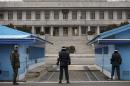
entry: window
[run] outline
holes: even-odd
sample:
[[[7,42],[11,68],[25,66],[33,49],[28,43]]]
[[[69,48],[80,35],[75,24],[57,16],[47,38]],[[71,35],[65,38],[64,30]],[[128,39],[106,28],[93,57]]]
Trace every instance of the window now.
[[[46,20],[50,19],[50,11],[46,11],[44,12],[45,14],[45,18]]]
[[[22,18],[22,11],[17,11],[17,19],[21,20]]]
[[[13,11],[8,11],[8,19],[11,20],[13,19]]]
[[[130,11],[126,12],[126,18],[129,19],[130,19]]]
[[[4,12],[0,11],[0,20],[3,20],[4,18]]]
[[[72,11],[72,19],[77,19],[77,11]]]
[[[68,14],[69,10],[62,10],[63,18],[64,19],[68,19]]]
[[[109,19],[113,19],[113,11],[109,11],[108,13],[108,17]]]
[[[26,19],[31,19],[31,11],[26,11]]]
[[[35,19],[38,19],[38,21],[41,17],[41,13],[40,15],[41,12],[40,11],[36,11],[35,14]]]
[[[90,19],[95,19],[95,11],[91,11],[90,14]]]
[[[59,19],[59,11],[54,11],[54,19]]]
[[[118,11],[117,14],[117,19],[122,19],[122,11]]]
[[[86,19],[86,11],[81,11],[81,15],[80,19]]]
[[[100,11],[99,13],[99,17],[100,19],[104,19],[104,11]]]

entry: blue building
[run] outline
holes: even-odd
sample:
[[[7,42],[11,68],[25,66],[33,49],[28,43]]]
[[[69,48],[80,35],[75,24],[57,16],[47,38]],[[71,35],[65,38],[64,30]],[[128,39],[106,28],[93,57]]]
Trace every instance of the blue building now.
[[[19,49],[20,59],[20,67],[18,77],[19,75],[19,80],[25,79],[24,78],[27,71],[28,70],[29,70],[38,66],[44,64],[45,47],[45,43],[46,41],[38,37],[28,33],[24,32],[9,28],[10,27],[2,26],[0,24],[0,80],[12,80],[13,76],[13,73],[10,60],[10,55],[12,51],[12,50],[14,47],[14,45],[18,45]]]
[[[97,69],[98,67],[103,73],[109,77],[110,77],[111,73],[111,66],[110,62],[111,56],[115,49],[117,49],[121,55],[122,57],[122,63],[120,67],[121,71],[120,69],[121,79],[124,80],[130,80],[130,24],[126,25],[106,32],[100,34],[90,41],[89,42],[88,44],[94,44],[95,46],[95,53]]]

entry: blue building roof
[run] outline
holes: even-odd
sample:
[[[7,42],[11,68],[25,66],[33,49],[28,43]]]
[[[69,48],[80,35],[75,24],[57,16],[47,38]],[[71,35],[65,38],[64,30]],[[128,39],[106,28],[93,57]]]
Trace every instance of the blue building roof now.
[[[30,44],[28,45],[33,44],[31,45],[38,44],[42,44],[46,42],[49,42],[36,36],[29,33],[24,32],[14,29],[4,26],[0,25],[0,44]]]
[[[94,38],[88,42],[88,44],[97,43],[95,42],[102,43],[106,44],[104,43],[109,44],[113,44],[114,42],[114,44],[118,43],[116,44],[122,43],[120,44],[125,43],[130,43],[130,39],[116,39],[112,38],[114,39],[109,39],[109,37],[120,33],[125,31],[130,30],[130,24],[127,25],[123,26],[122,26],[109,31],[104,32],[99,35],[98,35]]]

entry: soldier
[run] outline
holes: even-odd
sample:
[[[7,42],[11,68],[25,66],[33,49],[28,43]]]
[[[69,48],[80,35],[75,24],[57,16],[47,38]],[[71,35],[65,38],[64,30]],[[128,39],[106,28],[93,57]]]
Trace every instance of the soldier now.
[[[12,53],[11,54],[11,59],[10,57],[11,61],[11,63],[13,70],[13,74],[14,72],[13,77],[13,85],[18,85],[18,82],[17,84],[16,80],[18,73],[18,68],[20,68],[19,54],[18,51],[18,46],[14,46],[14,49]]]
[[[111,79],[113,79],[114,73],[116,68],[116,70],[118,78],[119,81],[120,79],[120,64],[122,63],[122,59],[119,53],[118,54],[118,50],[114,50],[114,53],[112,55],[111,62],[112,66]]]
[[[65,71],[65,75],[67,83],[69,83],[69,78],[68,69],[68,65],[72,64],[71,63],[71,61],[69,53],[65,47],[62,47],[62,49],[59,53],[59,58],[57,60],[57,64],[58,66],[60,62],[60,72],[59,79],[59,83],[62,83],[63,75],[63,71]]]

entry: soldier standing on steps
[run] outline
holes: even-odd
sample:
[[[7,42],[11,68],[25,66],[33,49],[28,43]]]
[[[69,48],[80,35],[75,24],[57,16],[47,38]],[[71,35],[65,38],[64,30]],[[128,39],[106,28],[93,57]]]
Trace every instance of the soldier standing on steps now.
[[[57,64],[58,66],[60,62],[60,72],[59,79],[59,83],[62,83],[63,75],[63,71],[65,71],[65,75],[67,83],[69,83],[69,78],[68,69],[68,65],[72,64],[71,63],[71,61],[69,53],[65,47],[62,47],[61,51],[59,53],[59,58],[57,60]]]
[[[18,85],[18,83],[16,81],[18,73],[18,68],[20,68],[19,54],[18,51],[18,45],[17,47],[15,44],[14,49],[10,56],[11,63],[13,71],[13,85]]]

